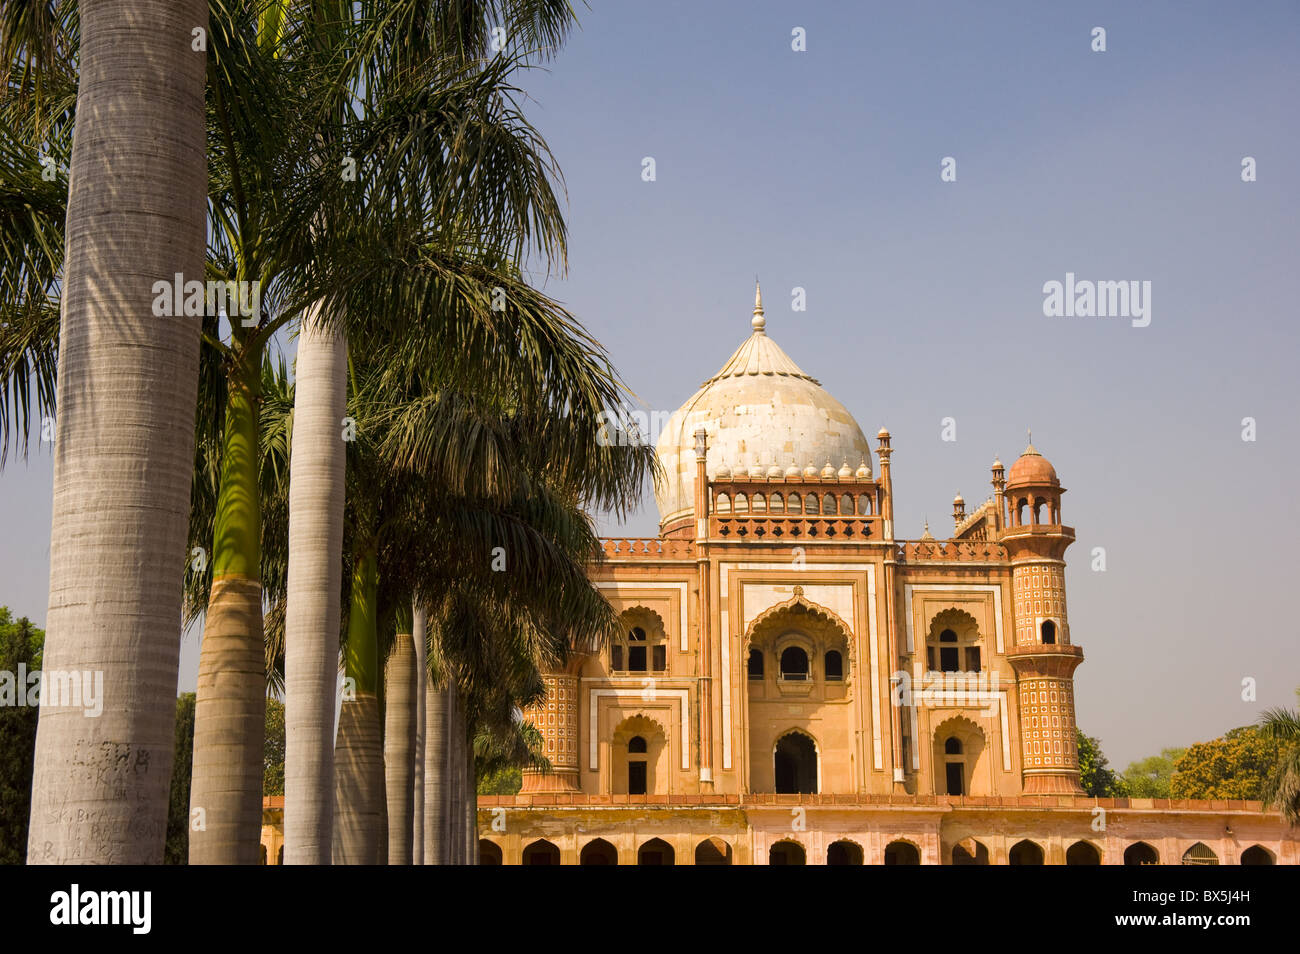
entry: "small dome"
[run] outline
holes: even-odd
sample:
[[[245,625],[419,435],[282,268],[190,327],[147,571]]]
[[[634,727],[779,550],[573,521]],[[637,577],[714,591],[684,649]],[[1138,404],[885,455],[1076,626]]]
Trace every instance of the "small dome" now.
[[[729,480],[731,477],[731,471],[724,461],[718,468],[715,473],[715,479],[720,480]]]
[[[782,476],[783,472],[779,465],[773,463],[767,470],[766,475],[768,479],[776,479]]]
[[[889,439],[890,435],[889,431],[884,427],[882,426],[880,430],[878,431],[877,436],[878,439],[885,440]]]
[[[853,471],[848,465],[847,460],[844,460],[841,467],[838,472],[838,477],[843,480],[847,480],[853,477]]]
[[[814,465],[810,464],[803,469],[803,476],[806,478],[815,478],[818,472]]]
[[[824,479],[831,479],[836,476],[836,472],[828,459],[821,471],[821,477]]]
[[[999,457],[995,456],[995,459],[990,467],[994,470],[998,470],[1003,469],[1004,466],[1001,461]]]
[[[1059,486],[1059,479],[1052,464],[1038,452],[1031,443],[1012,466],[1008,475],[1008,486],[1041,485]]]
[[[761,478],[764,472],[762,467],[756,459],[750,464],[747,474],[751,478]]]
[[[870,479],[872,475],[871,469],[864,459],[863,459],[856,471],[855,476],[859,479]]]
[[[929,529],[928,520],[924,524],[924,529],[921,540],[928,541],[935,540]]]
[[[792,462],[786,469],[784,473],[785,478],[789,480],[794,480],[800,477],[801,473],[800,469]]]
[[[954,505],[964,505],[965,502],[964,499],[960,493],[955,496],[953,501]]]

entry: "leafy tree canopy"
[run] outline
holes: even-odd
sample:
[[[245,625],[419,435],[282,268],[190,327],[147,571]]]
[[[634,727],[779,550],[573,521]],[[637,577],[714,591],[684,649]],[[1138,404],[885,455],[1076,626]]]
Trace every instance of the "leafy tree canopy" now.
[[[1194,799],[1262,799],[1265,782],[1273,773],[1279,761],[1280,747],[1277,741],[1268,737],[1255,726],[1246,726],[1229,730],[1223,737],[1207,742],[1192,744],[1176,762],[1170,790],[1171,797]]]
[[[1175,763],[1187,752],[1186,748],[1170,747],[1161,750],[1159,754],[1131,762],[1121,775],[1130,797],[1147,798],[1168,798],[1171,794],[1171,786]]]
[[[268,697],[266,705],[265,726],[263,796],[284,796],[286,734],[285,721],[285,707],[282,701]]]
[[[1124,783],[1109,766],[1108,761],[1101,749],[1099,740],[1076,729],[1080,768],[1081,784],[1087,794],[1094,797],[1119,797],[1128,794]]]
[[[38,709],[24,705],[0,706],[0,864],[22,864],[26,856],[30,795]],[[29,671],[40,669],[45,634],[25,617],[15,620],[8,607],[0,606],[0,672],[11,674],[15,681],[20,663]],[[25,687],[15,686],[15,700],[20,689],[25,702]]]

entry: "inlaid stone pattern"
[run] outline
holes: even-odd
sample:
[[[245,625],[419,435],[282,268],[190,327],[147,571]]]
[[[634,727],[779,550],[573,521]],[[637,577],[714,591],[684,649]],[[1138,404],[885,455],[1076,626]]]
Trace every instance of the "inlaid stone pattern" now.
[[[525,719],[532,722],[543,736],[546,755],[557,770],[568,769],[577,770],[579,757],[578,738],[578,680],[576,676],[552,673],[544,676],[546,691],[544,701],[525,710]]]
[[[1039,635],[1035,627],[1036,618],[1051,617],[1061,620],[1062,626],[1057,640],[1068,645],[1068,626],[1066,619],[1064,568],[1059,565],[1032,564],[1017,566],[1013,569],[1017,645],[1027,645],[1039,642]]]
[[[1020,681],[1020,699],[1024,765],[1025,769],[1059,768],[1077,769],[1078,763],[1075,734],[1075,725],[1072,680],[1029,678]]]

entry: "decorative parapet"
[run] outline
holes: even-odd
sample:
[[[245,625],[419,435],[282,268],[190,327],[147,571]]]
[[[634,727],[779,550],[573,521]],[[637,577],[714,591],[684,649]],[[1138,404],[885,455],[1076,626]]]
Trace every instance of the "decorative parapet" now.
[[[600,538],[605,559],[614,561],[629,560],[663,559],[668,560],[694,559],[696,555],[695,545],[693,540],[669,538]]]
[[[899,563],[956,562],[1004,562],[1008,559],[1007,550],[1001,543],[989,541],[904,541],[895,548],[895,560]]]
[[[710,538],[738,541],[822,540],[842,542],[880,539],[879,517],[841,517],[811,518],[760,514],[744,516],[727,516],[715,515],[710,517]]]

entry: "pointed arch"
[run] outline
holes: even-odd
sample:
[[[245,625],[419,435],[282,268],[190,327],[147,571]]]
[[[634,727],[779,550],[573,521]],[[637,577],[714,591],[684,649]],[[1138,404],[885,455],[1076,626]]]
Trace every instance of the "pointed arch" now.
[[[841,648],[846,652],[850,663],[857,661],[851,627],[837,614],[829,608],[814,602],[803,595],[802,587],[796,587],[796,592],[790,599],[773,605],[757,615],[749,625],[746,642],[750,647],[761,648],[758,644],[774,638],[791,629],[800,630],[815,638],[819,637],[828,644],[825,648]]]

